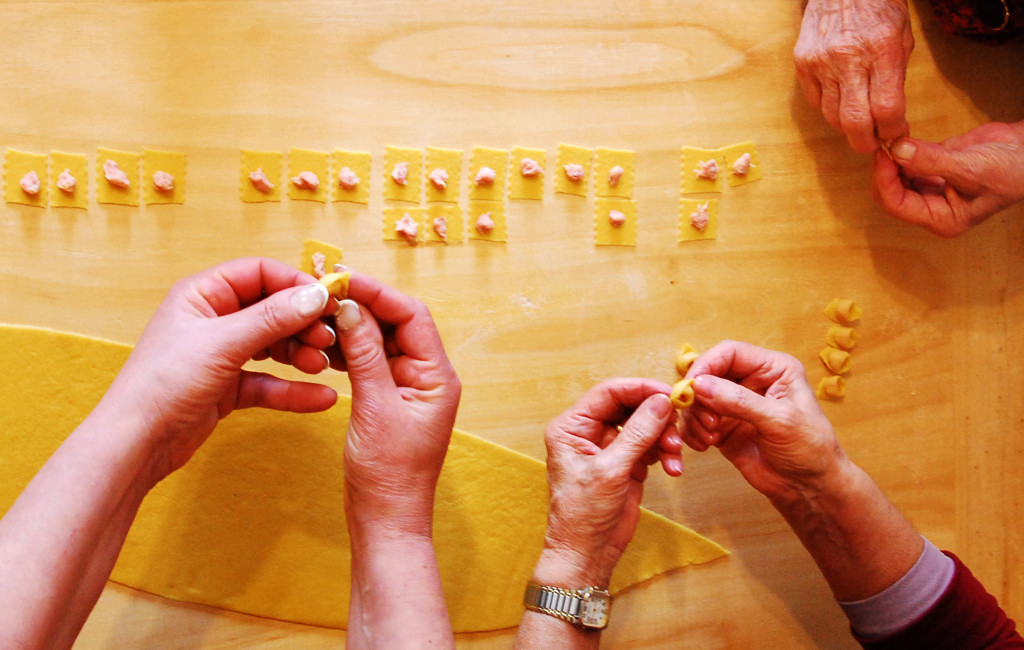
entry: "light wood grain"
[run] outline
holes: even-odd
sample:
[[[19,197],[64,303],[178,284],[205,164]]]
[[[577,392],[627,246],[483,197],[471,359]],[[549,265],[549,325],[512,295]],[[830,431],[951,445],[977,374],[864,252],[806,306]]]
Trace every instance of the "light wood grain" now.
[[[424,3],[353,0],[349,2],[0,2],[0,40],[5,98],[0,109],[0,146],[94,154],[98,146],[138,151],[145,147],[188,152],[187,204],[134,209],[90,204],[88,212],[0,206],[0,321],[51,327],[133,343],[174,279],[232,257],[264,254],[294,263],[304,237],[342,244],[348,263],[424,299],[433,312],[465,388],[458,427],[542,459],[542,426],[590,385],[609,376],[642,375],[671,380],[673,351],[686,341],[702,350],[727,337],[788,351],[806,363],[813,382],[824,373],[816,358],[828,326],[820,311],[833,296],[856,298],[865,308],[846,400],[825,406],[847,448],[924,534],[962,557],[1015,618],[1024,620],[1024,444],[1021,321],[1024,316],[1024,210],[1017,206],[955,241],[945,241],[887,218],[869,199],[869,159],[855,154],[802,100],[790,54],[799,27],[799,3],[783,0],[701,2]],[[728,560],[655,578],[617,598],[606,648],[855,648],[824,582],[783,521],[716,452],[686,455],[687,473],[678,481],[652,475],[644,504],[721,542],[734,553]],[[542,203],[509,203],[509,244],[411,248],[380,241],[383,146],[543,147],[552,161],[558,142],[636,150],[640,234],[635,250],[592,246],[592,201],[548,193]],[[916,136],[942,140],[988,120],[1024,117],[1023,51],[979,47],[942,36],[926,7],[913,22],[918,39],[908,78],[909,118]],[[111,584],[79,639],[78,648],[323,647],[340,644],[345,634],[180,604]],[[286,150],[292,147],[373,151],[372,201],[368,207],[298,202],[250,205],[238,201],[239,148]],[[765,179],[722,193],[718,241],[676,244],[681,146],[715,147],[750,139],[759,146]],[[460,639],[463,647],[508,647],[513,631]]]

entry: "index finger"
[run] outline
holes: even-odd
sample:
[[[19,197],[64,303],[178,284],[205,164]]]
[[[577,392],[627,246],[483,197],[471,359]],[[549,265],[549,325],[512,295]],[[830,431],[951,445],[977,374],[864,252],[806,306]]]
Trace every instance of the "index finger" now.
[[[872,66],[869,81],[870,110],[876,126],[878,137],[884,141],[893,140],[909,134],[909,125],[905,117],[906,103],[904,87],[905,77],[905,69],[876,61]]]
[[[181,282],[182,286],[192,287],[210,306],[218,316],[232,313],[261,300],[268,295],[296,286],[316,282],[316,278],[282,262],[268,258],[249,257],[231,260],[195,274]]]
[[[785,370],[794,360],[784,353],[772,351],[744,342],[726,340],[712,347],[697,359],[687,373],[687,377],[697,377],[701,375],[713,375],[739,383],[753,390],[762,390],[768,388],[782,376]]]
[[[345,269],[351,271],[348,292],[348,297],[366,307],[379,322],[395,327],[394,334],[395,342],[403,354],[417,360],[432,360],[444,352],[440,335],[432,318],[422,302],[384,283],[369,275]]]
[[[670,395],[672,386],[658,380],[642,378],[618,378],[605,381],[590,389],[569,409],[562,416],[585,419],[601,423],[616,424],[628,418],[636,408],[648,398],[656,394]]]

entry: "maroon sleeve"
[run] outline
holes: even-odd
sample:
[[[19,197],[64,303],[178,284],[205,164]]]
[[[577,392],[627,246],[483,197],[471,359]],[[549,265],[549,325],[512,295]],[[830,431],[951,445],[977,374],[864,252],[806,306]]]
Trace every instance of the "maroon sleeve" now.
[[[994,598],[954,554],[943,551],[954,561],[955,569],[953,579],[939,600],[920,618],[904,630],[889,638],[873,641],[858,639],[863,647],[872,650],[969,650],[982,649],[999,650],[1024,649],[1024,639],[1017,633],[1014,621],[1007,616]]]

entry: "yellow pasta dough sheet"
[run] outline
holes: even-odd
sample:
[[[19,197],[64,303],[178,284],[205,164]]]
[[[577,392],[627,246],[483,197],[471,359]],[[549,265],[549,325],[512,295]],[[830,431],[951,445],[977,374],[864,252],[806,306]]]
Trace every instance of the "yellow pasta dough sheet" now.
[[[595,196],[630,198],[633,196],[635,172],[635,152],[627,150],[618,150],[603,148],[597,148],[596,153],[595,178]],[[622,175],[614,185],[610,182],[610,171],[616,167],[620,167],[623,171]]]
[[[555,175],[554,188],[555,192],[587,197],[589,180],[593,164],[593,153],[591,149],[569,144],[561,143],[558,146],[558,155]],[[566,174],[566,165],[577,164],[583,166],[584,176],[580,181],[572,181]]]
[[[342,249],[331,244],[312,239],[308,239],[303,242],[303,247],[300,257],[298,268],[303,271],[318,278],[325,274],[333,272],[334,265],[342,263]],[[321,254],[323,258],[321,263],[323,268],[318,268],[318,261]]]
[[[636,201],[629,199],[614,197],[598,197],[595,201],[595,244],[603,246],[636,246],[637,240],[637,216]],[[612,226],[609,216],[614,209],[624,214],[625,221],[620,227]]]
[[[49,188],[49,205],[56,207],[66,207],[84,209],[88,208],[88,189],[89,185],[88,162],[86,155],[52,151],[50,155]],[[59,175],[66,170],[74,177],[76,182],[73,190],[69,192],[61,189],[57,186]]]
[[[759,180],[763,175],[757,150],[753,142],[748,141],[723,147],[721,151],[725,159],[725,171],[728,184],[733,187]],[[734,164],[744,154],[750,154],[750,164],[747,174],[737,174],[734,170]]]
[[[542,149],[525,148],[516,146],[511,151],[508,193],[510,199],[544,200],[544,179],[547,172],[546,165],[546,151]],[[523,176],[522,171],[522,162],[524,158],[529,158],[537,162],[543,172],[535,176]]]
[[[463,150],[427,147],[426,152],[425,178],[424,182],[426,202],[440,202],[457,203],[460,195]],[[448,176],[445,188],[442,190],[437,188],[430,180],[430,174],[437,169],[442,169]]]
[[[371,154],[367,152],[360,152],[335,149],[333,153],[333,175],[327,180],[332,187],[331,194],[331,200],[365,204],[369,204],[369,194],[372,160]],[[348,190],[340,186],[338,175],[342,169],[346,167],[356,174],[360,182],[354,187]]]
[[[428,242],[453,243],[461,243],[464,239],[465,228],[463,220],[462,209],[459,205],[448,203],[432,203],[427,206],[424,231]],[[434,226],[435,222],[439,218],[444,219],[446,228],[446,238],[442,238],[437,232]]]
[[[298,148],[292,148],[289,153],[288,198],[295,200],[305,200],[326,203],[328,195],[328,189],[330,181],[330,154],[326,151],[320,151]],[[303,171],[313,172],[317,177],[319,184],[315,190],[302,188],[296,185],[292,179],[298,176]]]
[[[506,193],[508,162],[509,156],[508,150],[487,148],[475,146],[472,151],[470,162],[468,178],[470,200],[480,200],[503,201]],[[495,180],[490,184],[477,184],[475,180],[478,173],[484,166],[495,171]]]
[[[500,201],[470,200],[467,224],[468,238],[472,240],[479,240],[497,242],[507,242],[507,217],[504,203]],[[482,233],[477,229],[476,224],[479,218],[485,213],[489,214],[494,223],[494,229],[488,233]]]
[[[143,501],[112,573],[113,581],[160,596],[274,619],[344,629],[349,609],[351,552],[343,500],[343,451],[352,401],[343,394],[335,407],[321,414],[295,414],[262,409],[242,409],[226,417],[186,466],[157,485]],[[518,625],[522,615],[522,592],[543,545],[548,501],[544,463],[459,430],[454,431],[436,492],[434,541],[452,625],[457,633],[505,629]],[[0,473],[0,513],[5,513],[43,463],[97,403],[132,349],[127,345],[50,330],[0,325],[0,394],[5,396],[5,408],[0,409],[0,443],[4,450],[4,471]],[[665,518],[643,509],[634,538],[616,568],[609,587],[615,593],[665,572],[685,566],[709,562],[728,554],[721,546]]]
[[[186,185],[186,172],[187,158],[186,153],[143,149],[142,160],[142,168],[143,199],[145,204],[181,204],[185,203]],[[153,175],[160,170],[173,176],[173,189],[169,192],[160,191],[154,186]]]
[[[721,192],[723,185],[723,177],[727,175],[724,155],[720,149],[712,150],[683,147],[682,152],[682,194],[706,193],[711,192]],[[714,180],[699,178],[697,172],[700,165],[714,159],[719,169]]]
[[[6,202],[39,207],[45,207],[47,203],[47,169],[48,159],[46,155],[20,151],[8,148],[5,155],[4,168],[4,190]],[[35,172],[40,182],[40,190],[34,195],[28,195],[21,187],[21,179],[30,172]]]
[[[281,200],[281,189],[283,166],[283,157],[280,152],[268,151],[241,150],[241,162],[240,195],[242,201],[247,203],[276,202]],[[270,191],[265,193],[258,190],[252,185],[250,174],[261,169],[273,186]]]
[[[98,203],[132,206],[138,206],[140,191],[139,187],[140,167],[140,155],[133,152],[99,148],[97,158],[97,199]],[[104,171],[104,166],[107,160],[113,160],[128,177],[130,184],[127,188],[116,187],[107,180]]]
[[[423,159],[423,150],[412,148],[404,148],[387,145],[385,155],[384,186],[384,199],[419,203],[421,199],[421,190]],[[394,168],[401,163],[406,163],[408,167],[405,185],[400,184],[393,179]]]
[[[718,210],[718,199],[688,199],[682,198],[680,202],[680,209],[679,242],[712,239],[717,238]],[[699,207],[706,204],[709,215],[709,220],[703,231],[696,228],[691,224],[691,215],[698,211]]]
[[[411,245],[426,240],[425,209],[421,207],[390,206],[383,209],[383,240],[388,241],[397,241],[406,242]],[[396,223],[407,215],[416,223],[418,228],[415,240],[411,241],[396,230]]]

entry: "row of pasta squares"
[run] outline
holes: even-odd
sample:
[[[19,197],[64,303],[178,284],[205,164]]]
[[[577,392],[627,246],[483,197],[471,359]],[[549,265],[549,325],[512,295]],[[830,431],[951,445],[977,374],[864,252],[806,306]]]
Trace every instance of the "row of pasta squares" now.
[[[593,149],[569,144],[559,144],[554,174],[549,168],[547,152],[543,149],[520,147],[498,149],[476,146],[471,150],[466,181],[469,200],[502,201],[506,199],[543,200],[546,177],[553,176],[555,192],[586,197],[593,177],[594,193],[600,197],[632,198],[636,152],[604,148]],[[283,184],[290,199],[368,203],[372,157],[371,153],[336,149],[332,152],[293,148],[289,151],[287,177],[284,173],[284,156],[281,152],[243,150],[241,154],[241,200],[247,202],[281,201]],[[434,147],[410,148],[389,145],[385,147],[383,192],[384,200],[414,203],[460,203],[462,184],[464,150]]]
[[[410,245],[422,243],[457,244],[466,239],[507,243],[509,235],[506,202],[499,200],[469,199],[467,212],[457,203],[435,202],[420,206],[391,205],[383,208],[382,236],[385,241],[405,242]],[[600,246],[636,246],[638,230],[637,202],[633,199],[618,197],[597,197],[594,206],[594,243]],[[695,199],[681,198],[678,241],[683,242],[717,238],[718,199]]]
[[[96,197],[99,203],[138,206],[141,200],[148,204],[179,204],[184,202],[186,177],[186,157],[184,153],[146,149],[139,153],[101,148],[97,152]],[[51,206],[86,209],[88,205],[89,185],[89,164],[86,155],[54,151],[47,154],[34,153],[7,148],[4,159],[4,197],[6,202],[41,207]]]
[[[547,150],[522,147],[495,149],[477,146],[472,148],[466,181],[470,200],[543,200],[545,177],[553,176],[554,192],[586,197],[592,180],[596,197],[632,198],[635,173],[635,151],[602,148],[594,149],[563,143],[559,145],[553,174],[547,169]],[[372,157],[371,153],[336,149],[332,152],[293,148],[289,151],[287,180],[284,175],[284,156],[282,152],[241,150],[240,200],[247,202],[281,201],[283,183],[290,199],[369,203]],[[463,165],[463,150],[436,147],[408,148],[388,145],[385,149],[383,195],[386,200],[416,203],[459,203]],[[762,172],[756,148],[752,142],[744,142],[717,149],[682,148],[682,194],[721,193],[724,183],[735,186],[761,179]]]

